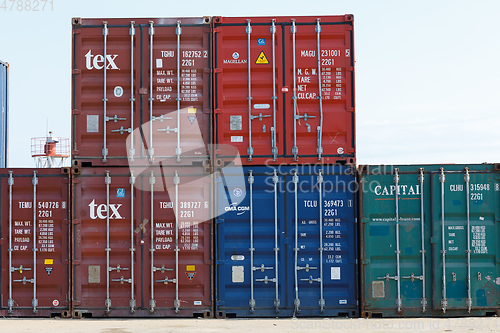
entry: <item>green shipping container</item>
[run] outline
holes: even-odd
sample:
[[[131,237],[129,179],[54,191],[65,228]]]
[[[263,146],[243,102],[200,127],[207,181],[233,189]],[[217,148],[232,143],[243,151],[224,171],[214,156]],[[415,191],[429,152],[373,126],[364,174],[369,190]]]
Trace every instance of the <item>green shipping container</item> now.
[[[390,166],[360,166],[360,202],[361,312],[363,317],[480,316],[500,314],[500,164],[482,164],[478,165],[412,165]]]

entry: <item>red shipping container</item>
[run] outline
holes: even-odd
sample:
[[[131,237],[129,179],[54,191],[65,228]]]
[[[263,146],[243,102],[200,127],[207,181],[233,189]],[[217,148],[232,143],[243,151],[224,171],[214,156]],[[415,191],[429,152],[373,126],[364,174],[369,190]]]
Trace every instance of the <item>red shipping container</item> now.
[[[70,313],[69,283],[70,279],[69,256],[69,199],[70,179],[69,168],[57,169],[9,169],[0,169],[0,200],[1,204],[0,215],[0,264],[2,271],[0,276],[1,294],[0,316],[35,317],[50,317],[54,315],[68,317]]]
[[[190,165],[194,162],[207,161],[207,145],[211,140],[211,42],[210,17],[195,18],[115,19],[73,19],[72,124],[72,157],[76,166],[126,166],[132,158],[135,163],[147,164],[155,159],[172,159],[175,165]]]
[[[353,15],[338,16],[296,17],[214,17],[214,85],[215,131],[214,136],[216,144],[231,144],[237,147],[244,163],[248,165],[306,163],[355,163],[355,125]],[[223,147],[216,151],[216,158],[226,160],[232,158]]]
[[[212,259],[211,180],[211,176],[205,174],[202,167],[133,168],[133,177],[128,167],[109,168],[80,168],[81,174],[73,177],[73,258],[72,311],[74,317],[208,317],[213,316],[212,306],[213,288]]]

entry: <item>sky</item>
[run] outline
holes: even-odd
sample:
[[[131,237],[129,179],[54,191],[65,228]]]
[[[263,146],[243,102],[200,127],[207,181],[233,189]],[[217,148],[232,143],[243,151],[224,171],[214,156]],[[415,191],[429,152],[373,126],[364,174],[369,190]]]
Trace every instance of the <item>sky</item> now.
[[[44,11],[18,11],[16,5],[10,12],[11,1],[0,0],[0,60],[10,63],[9,167],[35,167],[31,154],[31,137],[45,137],[48,128],[57,137],[71,137],[71,17],[127,17],[266,16],[333,15],[354,14],[357,145],[357,164],[415,164],[500,162],[500,19],[500,1],[338,1],[334,0],[322,1],[209,1],[195,0],[175,2],[169,1],[88,0],[82,1],[56,0],[46,4]]]

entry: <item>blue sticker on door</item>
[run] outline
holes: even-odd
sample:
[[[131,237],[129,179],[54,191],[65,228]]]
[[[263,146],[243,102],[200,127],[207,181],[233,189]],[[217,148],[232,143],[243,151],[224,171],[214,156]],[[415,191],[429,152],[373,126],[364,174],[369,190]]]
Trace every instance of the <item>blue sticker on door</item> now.
[[[124,198],[125,196],[125,189],[123,188],[117,188],[117,198]]]

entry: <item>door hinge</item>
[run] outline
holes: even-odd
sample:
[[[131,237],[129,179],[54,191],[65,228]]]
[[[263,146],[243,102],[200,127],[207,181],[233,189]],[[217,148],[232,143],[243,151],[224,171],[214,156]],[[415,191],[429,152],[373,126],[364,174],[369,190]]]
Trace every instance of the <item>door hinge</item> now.
[[[216,265],[223,265],[224,264],[224,260],[216,260]]]

